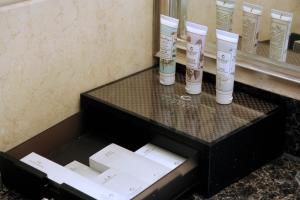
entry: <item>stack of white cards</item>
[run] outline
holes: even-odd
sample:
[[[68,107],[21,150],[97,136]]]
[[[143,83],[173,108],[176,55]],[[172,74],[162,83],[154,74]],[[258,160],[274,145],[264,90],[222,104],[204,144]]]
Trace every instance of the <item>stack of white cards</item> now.
[[[123,172],[139,179],[149,185],[154,183],[170,172],[170,169],[162,165],[157,163],[126,149],[115,144],[111,144],[95,154],[90,157],[89,160],[90,167],[96,170],[102,171],[108,168],[112,168],[119,171]]]
[[[87,166],[77,161],[74,161],[63,167],[53,162],[34,153],[31,154],[20,160],[34,167],[47,174],[48,178],[59,184],[65,183],[80,191],[81,191],[96,199],[112,200],[116,199],[120,200],[125,199],[132,199],[171,171],[183,163],[185,159],[168,151],[151,144],[146,145],[134,152],[128,150],[115,144],[111,144],[93,155],[89,159],[90,166]]]
[[[119,194],[128,198],[128,199],[132,199],[133,198],[139,194],[149,186],[145,183],[140,180],[133,177],[123,172],[113,169],[108,169],[101,173],[98,172],[87,166],[76,161],[74,161],[69,164],[65,166],[67,168],[83,176],[88,178],[92,181],[98,184],[102,185],[111,190]]]
[[[128,198],[122,196],[108,189],[97,184],[82,176],[78,175],[78,174],[51,161],[35,153],[31,153],[20,160],[23,162],[45,173],[49,179],[59,184],[63,184],[64,183],[98,200],[124,200]]]

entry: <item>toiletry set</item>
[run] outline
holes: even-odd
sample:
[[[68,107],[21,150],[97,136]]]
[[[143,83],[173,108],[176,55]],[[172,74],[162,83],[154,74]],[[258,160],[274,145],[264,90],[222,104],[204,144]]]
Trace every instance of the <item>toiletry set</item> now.
[[[232,32],[232,24],[235,5],[235,0],[216,0],[216,23],[217,27],[216,34],[217,41],[216,43],[217,49],[216,56],[217,60],[216,81],[216,102],[220,104],[228,104],[232,103],[233,97],[234,80],[236,59],[237,50],[239,39],[239,35]],[[185,89],[188,94],[196,95],[201,93],[204,62],[204,52],[208,27],[188,21],[187,20],[185,30],[186,28],[186,85]],[[175,84],[176,62],[176,48],[177,32],[179,20],[165,15],[161,15],[160,44],[160,83],[167,86]],[[291,25],[293,14],[276,10],[273,9],[271,14],[272,18],[270,48],[270,58],[282,61],[286,60],[289,37],[291,29]],[[246,3],[243,4],[243,18],[242,47],[242,51],[253,54],[257,52],[258,38],[263,10],[262,6]]]
[[[204,62],[204,47],[205,49],[206,36],[208,31],[208,27],[196,24],[191,22],[187,22],[186,25],[186,34],[187,38],[186,53],[186,62],[187,60],[186,69],[186,89],[187,93],[192,94],[200,94],[201,92],[201,88],[203,72]]]
[[[233,98],[232,96],[234,84],[235,64],[239,36],[236,34],[221,30],[217,30],[217,57],[216,94],[216,101],[220,104],[228,104],[232,103]],[[186,24],[186,36],[187,40],[186,47],[186,92],[193,95],[201,93],[204,62],[204,50],[208,31],[208,27],[187,21]],[[179,20],[167,16],[161,15],[160,47],[160,83],[167,86],[175,84],[176,60],[176,40],[178,24]]]

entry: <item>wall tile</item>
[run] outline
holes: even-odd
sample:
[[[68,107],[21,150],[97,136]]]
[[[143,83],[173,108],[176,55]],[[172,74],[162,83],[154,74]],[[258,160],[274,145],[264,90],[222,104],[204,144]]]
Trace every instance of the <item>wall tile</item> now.
[[[151,66],[153,62],[152,53],[152,29],[153,1],[115,0],[32,0],[12,5],[0,7],[0,118],[0,150],[5,151],[26,140],[79,111],[79,97],[80,93]]]

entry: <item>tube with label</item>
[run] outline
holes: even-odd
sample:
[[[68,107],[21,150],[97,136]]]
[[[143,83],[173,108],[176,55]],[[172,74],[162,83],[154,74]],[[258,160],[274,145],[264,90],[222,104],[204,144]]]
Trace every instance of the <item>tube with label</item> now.
[[[247,53],[256,54],[258,42],[258,37],[260,29],[260,22],[263,9],[263,7],[262,6],[246,3],[244,3],[243,8],[243,21],[242,42],[242,51],[246,52]]]
[[[160,21],[160,83],[164,85],[171,85],[175,83],[176,61],[176,48],[177,32],[178,28],[179,20],[174,18],[162,15],[161,14]]]
[[[270,58],[279,61],[285,62],[286,60],[288,48],[289,38],[291,31],[291,30],[293,15],[292,13],[275,10],[273,9],[271,12],[272,21],[271,26],[271,30],[270,51]]]
[[[216,0],[216,28],[220,30],[229,31],[229,32],[232,31],[232,27],[233,17],[235,5],[235,0]]]
[[[191,22],[187,22],[186,25],[187,42],[186,51],[186,57],[187,61],[186,70],[186,92],[190,94],[200,94],[202,90],[202,81],[204,62],[204,51],[206,40],[206,36],[208,31],[208,27],[197,24]]]
[[[238,34],[228,32],[220,30],[216,30],[217,42],[217,62],[216,85],[216,99],[217,103],[222,104],[228,104],[232,103],[233,97],[234,80],[237,48],[239,38]]]

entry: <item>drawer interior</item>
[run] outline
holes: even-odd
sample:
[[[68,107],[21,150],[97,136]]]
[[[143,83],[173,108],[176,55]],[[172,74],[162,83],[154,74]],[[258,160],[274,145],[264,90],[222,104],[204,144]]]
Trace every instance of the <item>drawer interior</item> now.
[[[90,156],[107,146],[114,143],[132,151],[135,151],[148,143],[154,144],[161,147],[161,144],[167,144],[181,150],[176,152],[176,154],[185,158],[186,161],[156,182],[151,185],[145,190],[133,199],[169,199],[174,198],[192,186],[197,182],[198,164],[197,160],[199,155],[196,150],[171,140],[165,137],[153,135],[149,137],[137,137],[135,140],[119,141],[114,129],[112,132],[103,132],[89,128],[83,128],[82,123],[82,116],[79,114],[40,134],[28,141],[5,153],[15,165],[13,170],[4,169],[4,183],[14,188],[21,188],[21,192],[27,193],[28,195],[32,195],[31,190],[36,190],[38,189],[29,188],[25,185],[19,185],[11,179],[14,170],[23,171],[24,164],[17,161],[31,152],[35,152],[58,164],[64,166],[75,160],[88,166]],[[43,179],[38,187],[42,190],[40,193],[49,197],[55,196],[58,198],[62,198],[62,193],[69,189],[69,193],[73,193],[72,188],[56,184],[46,179],[41,175],[39,176]],[[33,173],[32,177],[40,173],[28,166],[25,166],[26,172]],[[76,196],[81,196],[81,199],[86,199],[90,197],[75,192]],[[43,184],[48,185],[48,189],[43,188]],[[131,130],[124,130],[125,133]],[[5,162],[7,159],[1,159]],[[50,189],[55,192],[49,192]]]

